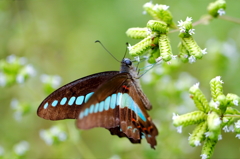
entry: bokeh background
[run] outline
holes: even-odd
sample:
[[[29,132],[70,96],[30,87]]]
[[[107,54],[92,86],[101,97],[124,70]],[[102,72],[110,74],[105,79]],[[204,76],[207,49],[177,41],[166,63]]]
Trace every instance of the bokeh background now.
[[[95,1],[72,0],[68,1],[60,0],[1,0],[0,5],[0,59],[5,60],[11,55],[25,58],[26,64],[30,64],[34,70],[34,75],[21,84],[15,83],[9,86],[0,86],[0,155],[7,158],[13,156],[18,157],[17,152],[23,152],[23,158],[109,158],[113,159],[124,158],[200,158],[201,147],[194,148],[188,145],[188,137],[195,126],[184,127],[182,134],[177,133],[172,124],[172,112],[181,114],[195,110],[194,104],[188,96],[188,89],[197,82],[201,83],[200,87],[210,101],[209,81],[216,76],[222,76],[225,94],[230,93],[240,94],[240,73],[239,57],[240,25],[235,23],[220,19],[215,19],[206,25],[196,25],[194,38],[201,48],[207,48],[208,54],[193,64],[174,62],[170,65],[162,66],[157,66],[142,78],[142,88],[151,101],[153,108],[150,113],[159,130],[158,143],[156,150],[151,150],[145,139],[141,144],[133,145],[126,139],[121,139],[116,136],[111,136],[107,129],[97,128],[85,131],[76,129],[74,120],[50,121],[39,118],[36,113],[38,107],[41,102],[48,94],[44,87],[43,78],[49,75],[57,75],[62,78],[59,86],[84,76],[103,71],[119,70],[119,65],[99,44],[95,44],[94,40],[100,40],[117,59],[121,59],[125,53],[126,47],[125,43],[134,44],[139,41],[128,38],[125,33],[128,28],[135,27],[145,27],[148,20],[153,19],[148,15],[143,15],[143,4],[149,1],[143,0],[115,0]],[[154,0],[153,3],[169,5],[175,22],[191,17],[196,21],[207,13],[206,8],[210,1],[206,0],[183,0],[179,1],[173,0]],[[216,146],[213,158],[238,158],[240,154],[240,140],[235,137],[235,133],[223,133],[223,138]],[[40,132],[50,130],[52,126],[57,126],[63,135],[62,140],[49,145],[41,138]],[[240,18],[239,8],[240,2],[235,0],[228,0],[226,12],[228,16]],[[178,54],[177,46],[180,40],[177,32],[169,34],[174,55]],[[22,104],[29,105],[29,110],[19,116],[17,107]]]

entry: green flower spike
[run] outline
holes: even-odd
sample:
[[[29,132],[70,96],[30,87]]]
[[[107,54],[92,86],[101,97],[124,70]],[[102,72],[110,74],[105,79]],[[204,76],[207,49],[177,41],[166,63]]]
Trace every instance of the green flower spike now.
[[[132,46],[130,46],[128,47],[129,51],[129,54],[132,56],[138,56],[143,54],[148,50],[151,48],[152,48],[158,45],[158,42],[159,38],[157,37],[148,36],[148,37],[144,39],[136,44]]]
[[[203,113],[207,113],[208,112],[210,108],[208,102],[206,98],[203,94],[201,90],[199,88],[199,83],[196,84],[190,88],[189,93],[190,91],[190,95],[194,102],[196,106],[199,110],[205,112]]]
[[[225,0],[217,0],[214,2],[209,4],[208,8],[206,9],[208,9],[208,13],[213,17],[215,18],[224,14],[225,14],[226,7],[226,3]]]
[[[182,43],[181,41],[178,46],[179,50],[179,58],[180,58],[182,62],[187,63],[185,62],[189,62],[188,57],[189,59],[190,54],[189,56],[189,53],[186,48]]]
[[[194,111],[190,113],[189,113],[179,116],[174,115],[173,118],[173,125],[177,127],[180,126],[186,126],[200,123],[206,120],[207,119],[207,115],[201,111]]]
[[[204,134],[207,130],[207,122],[202,122],[198,124],[191,135],[189,137],[189,144],[194,147],[196,146],[200,146],[202,141],[206,140],[205,139],[205,134]]]
[[[219,135],[220,135],[221,131],[221,124],[222,122],[219,115],[215,112],[210,112],[208,115],[207,121],[209,132],[208,131],[208,136],[210,139],[217,140]]]
[[[203,147],[202,148],[202,156],[201,154],[202,159],[207,159],[211,158],[212,155],[216,144],[217,142],[217,140],[212,140],[207,138],[205,142],[204,143]]]
[[[153,5],[152,2],[148,2],[146,3],[145,3],[143,7],[145,11],[155,19],[158,20],[165,22],[167,25],[174,28],[175,26],[173,22],[173,19],[171,14],[169,10],[168,11],[169,6],[165,5],[161,5],[157,4]]]
[[[222,87],[223,82],[224,81],[222,81],[220,76],[217,76],[217,77],[211,80],[210,82],[211,94],[214,101],[215,102],[217,101],[217,97],[220,95],[223,95],[223,85]]]
[[[194,31],[195,29],[192,28],[192,18],[188,17],[187,17],[186,21],[183,22],[182,20],[178,21],[179,24],[178,24],[180,31],[179,37],[181,38],[181,45],[179,45],[180,52],[182,55],[182,51],[184,54],[184,58],[186,58],[186,55],[189,54],[188,57],[189,62],[192,63],[196,61],[196,59],[201,59],[203,55],[207,53],[205,48],[203,51],[197,44],[195,40],[193,39],[192,35],[195,34]],[[188,61],[184,59],[183,61]],[[182,45],[184,46],[181,46]]]
[[[152,64],[156,63],[156,59],[160,56],[160,53],[159,48],[155,47],[155,48],[149,50],[150,57],[149,55],[148,59],[148,63]]]
[[[148,29],[146,28],[129,28],[126,32],[127,36],[128,36],[134,39],[143,39],[147,37],[149,33]]]

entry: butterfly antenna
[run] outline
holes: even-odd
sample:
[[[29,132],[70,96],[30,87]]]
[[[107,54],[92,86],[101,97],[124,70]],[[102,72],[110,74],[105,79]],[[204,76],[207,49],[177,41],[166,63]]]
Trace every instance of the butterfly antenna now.
[[[120,61],[115,57],[113,55],[102,43],[98,40],[96,40],[95,43],[99,43],[105,50],[106,51],[117,61],[121,63],[121,61]]]

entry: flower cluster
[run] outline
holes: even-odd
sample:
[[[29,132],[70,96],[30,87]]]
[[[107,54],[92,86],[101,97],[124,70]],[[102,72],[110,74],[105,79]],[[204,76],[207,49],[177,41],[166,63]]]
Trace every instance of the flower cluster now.
[[[49,145],[58,144],[61,142],[65,141],[67,139],[67,135],[63,128],[60,126],[54,126],[49,129],[47,130],[41,130],[40,132],[40,136],[46,143],[47,144]]]
[[[214,2],[209,4],[208,8],[208,12],[211,16],[215,18],[219,16],[221,16],[225,14],[226,7],[226,3],[225,0],[217,0]]]
[[[21,102],[21,103],[16,99],[12,99],[10,106],[11,106],[11,107],[14,111],[14,117],[16,121],[20,121],[21,120],[23,115],[25,115],[30,112],[31,108],[31,105],[29,103],[25,103]]]
[[[234,94],[230,94],[224,95],[222,86],[223,82],[220,78],[220,75],[211,80],[210,83],[212,99],[210,103],[199,88],[199,83],[198,83],[191,87],[189,91],[191,99],[193,100],[198,110],[193,112],[188,113],[180,116],[175,114],[173,116],[173,123],[177,128],[179,133],[181,132],[181,128],[190,125],[197,124],[196,128],[193,131],[189,138],[189,144],[192,146],[199,146],[203,143],[202,151],[202,155],[201,155],[203,159],[210,158],[213,153],[214,148],[218,140],[222,139],[221,131],[222,129],[226,132],[232,131],[237,133],[236,137],[240,139],[240,119],[236,123],[237,118],[240,118],[240,111],[239,111],[233,107],[238,105],[240,101],[240,97]]]
[[[48,75],[44,74],[40,76],[41,82],[44,84],[43,89],[44,87],[44,92],[47,94],[49,94],[53,92],[54,90],[58,88],[61,82],[61,77],[57,75]]]
[[[183,62],[187,62],[192,63],[196,61],[196,59],[201,59],[203,55],[207,53],[206,51],[206,47],[204,50],[201,50],[201,49],[193,38],[192,35],[195,34],[195,29],[192,28],[192,19],[191,17],[187,17],[185,21],[180,20],[179,22],[178,20],[178,24],[180,32],[179,36],[181,39],[181,43],[180,41],[178,48],[179,46],[180,54],[179,52],[179,57]]]
[[[25,82],[28,78],[35,75],[35,70],[32,65],[28,64],[26,58],[22,57],[20,58],[15,56],[15,55],[11,55],[7,57],[6,60],[1,60],[0,63],[0,86],[8,86],[12,85],[16,83],[21,83]]]
[[[143,39],[143,40],[136,44],[132,46],[129,45],[128,50],[129,48],[129,54],[132,56],[139,56],[145,54],[143,53],[147,53],[149,54],[148,61],[150,63],[154,63],[158,62],[162,60],[165,61],[169,61],[173,58],[171,46],[167,34],[169,30],[169,27],[173,27],[175,26],[172,20],[172,16],[170,12],[168,10],[169,6],[156,4],[157,5],[153,5],[150,1],[143,6],[146,12],[152,16],[155,20],[152,20],[148,21],[147,26],[144,28],[131,28],[127,30],[126,34],[130,37],[136,39]]]

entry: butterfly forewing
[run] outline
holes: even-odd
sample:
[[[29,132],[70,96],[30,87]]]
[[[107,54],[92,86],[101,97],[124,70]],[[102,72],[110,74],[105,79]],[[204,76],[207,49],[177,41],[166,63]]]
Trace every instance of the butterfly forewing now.
[[[97,89],[95,93],[91,96],[89,100],[83,107],[79,113],[79,116],[77,122],[77,126],[81,129],[89,129],[95,127],[103,127],[108,129],[111,133],[120,137],[127,137],[133,143],[140,143],[142,138],[145,137],[153,149],[156,144],[156,140],[155,137],[157,136],[158,132],[156,128],[151,119],[147,113],[144,105],[143,98],[139,95],[137,87],[133,81],[132,76],[128,73],[120,73],[107,81]]]
[[[118,71],[107,71],[109,72],[104,72],[95,74],[82,78],[81,78],[66,85],[62,87],[55,91],[46,98],[40,105],[37,112],[38,116],[39,116],[45,119],[52,120],[70,119],[74,119],[78,117],[80,111],[85,103],[99,86],[110,78],[119,73]]]

